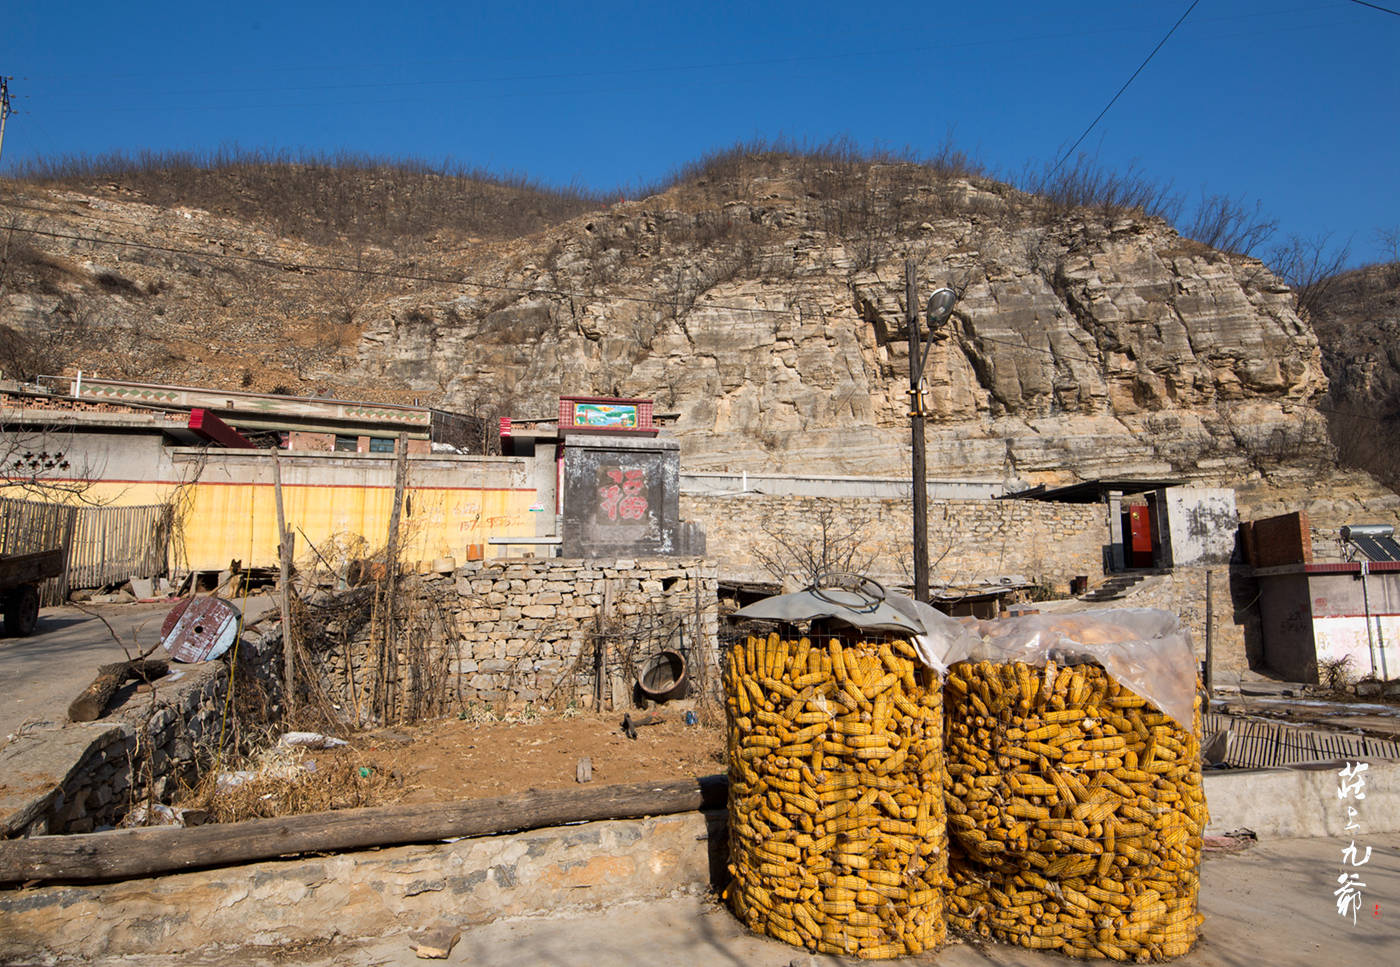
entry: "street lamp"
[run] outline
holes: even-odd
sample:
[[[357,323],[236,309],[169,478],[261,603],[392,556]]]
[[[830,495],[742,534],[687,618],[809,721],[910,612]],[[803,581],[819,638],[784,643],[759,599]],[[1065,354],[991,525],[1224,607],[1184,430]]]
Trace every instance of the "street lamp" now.
[[[921,339],[915,266],[913,260],[906,260],[906,317],[909,339],[910,383],[910,410],[912,437],[913,536],[915,599],[927,603],[929,598],[929,570],[927,528],[927,491],[925,457],[924,414],[921,386],[924,368],[933,335],[950,317],[957,299],[955,291],[943,286],[931,295],[927,305],[927,318],[930,340],[921,346]]]

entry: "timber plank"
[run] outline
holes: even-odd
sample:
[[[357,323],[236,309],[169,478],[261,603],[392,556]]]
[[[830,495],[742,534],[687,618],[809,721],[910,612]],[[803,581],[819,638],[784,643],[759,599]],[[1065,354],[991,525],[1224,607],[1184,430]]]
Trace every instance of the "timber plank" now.
[[[471,836],[489,835],[582,822],[660,815],[723,807],[727,796],[727,780],[722,774],[694,779],[603,786],[586,790],[532,791],[521,795],[426,805],[373,807],[196,827],[149,827],[80,835],[46,836],[0,841],[0,883],[113,880],[256,861],[313,852],[335,852]]]

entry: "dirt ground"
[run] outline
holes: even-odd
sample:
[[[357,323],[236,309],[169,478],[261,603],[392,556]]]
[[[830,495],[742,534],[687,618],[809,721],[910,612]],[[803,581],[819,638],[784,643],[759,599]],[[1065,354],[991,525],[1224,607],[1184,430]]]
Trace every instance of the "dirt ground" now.
[[[475,723],[450,718],[410,730],[387,730],[353,740],[350,749],[358,749],[375,769],[398,773],[405,782],[401,802],[430,802],[464,798],[499,796],[535,789],[562,789],[576,786],[576,766],[582,756],[591,758],[593,783],[608,784],[691,777],[723,771],[723,729],[684,725],[681,712],[661,712],[666,721],[638,729],[635,741],[622,734],[620,713],[541,717],[533,721]],[[317,760],[334,758],[337,751],[316,752]]]
[[[638,728],[636,740],[627,738],[621,730],[622,713],[545,715],[525,720],[472,721],[450,718],[414,726],[385,729],[350,737],[348,746],[325,750],[278,750],[253,766],[253,778],[217,794],[207,785],[181,804],[210,810],[212,819],[223,821],[342,808],[502,796],[529,791],[575,788],[579,759],[590,758],[593,785],[691,778],[725,771],[723,726],[685,725],[683,709],[664,708],[651,713],[633,713],[633,718],[662,715],[664,722]]]

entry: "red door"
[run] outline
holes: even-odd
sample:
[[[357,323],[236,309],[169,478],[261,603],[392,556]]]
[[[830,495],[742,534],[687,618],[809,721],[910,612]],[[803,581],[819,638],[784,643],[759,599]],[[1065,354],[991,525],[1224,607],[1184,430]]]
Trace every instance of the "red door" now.
[[[1149,568],[1153,566],[1153,549],[1151,529],[1151,517],[1148,507],[1139,505],[1128,508],[1127,544],[1126,565],[1131,568]]]

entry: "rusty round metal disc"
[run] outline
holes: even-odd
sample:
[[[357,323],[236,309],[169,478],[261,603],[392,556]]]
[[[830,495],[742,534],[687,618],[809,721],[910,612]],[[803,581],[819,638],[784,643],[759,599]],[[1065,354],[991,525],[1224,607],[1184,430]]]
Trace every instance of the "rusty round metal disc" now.
[[[217,658],[232,646],[238,631],[240,612],[232,603],[216,597],[197,597],[183,600],[171,610],[162,624],[161,633],[162,644],[173,660],[189,663],[201,662]]]

